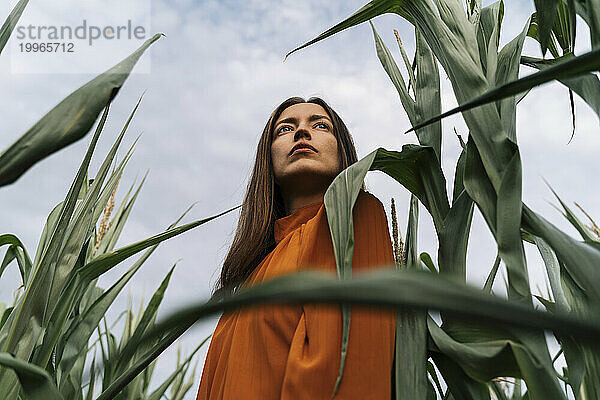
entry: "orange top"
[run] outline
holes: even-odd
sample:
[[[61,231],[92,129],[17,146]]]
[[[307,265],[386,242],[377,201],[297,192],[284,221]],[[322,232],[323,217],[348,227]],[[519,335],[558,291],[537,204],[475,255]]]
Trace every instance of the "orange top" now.
[[[212,337],[196,400],[330,400],[340,365],[342,330],[342,313],[338,304],[318,304],[294,305],[266,304],[229,312],[222,315]],[[343,377],[335,399],[391,399],[391,375],[395,340],[396,310],[352,305],[348,349]],[[254,285],[280,275],[311,268],[336,273],[334,253],[324,206],[323,202],[302,207],[290,215],[276,220],[274,230],[276,246],[255,269],[243,285]],[[361,270],[394,263],[393,252],[385,213],[381,202],[373,195],[361,190],[353,209],[354,235],[353,275]]]

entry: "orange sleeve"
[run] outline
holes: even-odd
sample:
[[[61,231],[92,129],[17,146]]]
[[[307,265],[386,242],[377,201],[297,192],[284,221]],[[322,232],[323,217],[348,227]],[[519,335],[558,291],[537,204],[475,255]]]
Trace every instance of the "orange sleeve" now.
[[[341,307],[337,305],[317,304],[306,304],[293,337],[286,366],[280,400],[330,400],[339,369],[341,351],[342,321]],[[396,317],[396,310],[361,306],[352,306],[348,350],[343,377],[335,399],[374,399],[391,398],[391,376],[394,348]],[[392,266],[394,262],[392,245],[389,234],[386,215],[382,204],[376,197],[367,193],[360,193],[354,208],[354,233],[353,276],[375,267]]]

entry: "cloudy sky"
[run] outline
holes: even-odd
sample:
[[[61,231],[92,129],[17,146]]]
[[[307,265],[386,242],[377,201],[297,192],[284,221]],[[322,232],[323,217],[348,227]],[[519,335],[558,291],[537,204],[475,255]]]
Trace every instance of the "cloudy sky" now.
[[[399,150],[403,144],[417,142],[414,135],[403,135],[409,124],[395,90],[377,59],[371,28],[367,22],[293,54],[283,63],[284,55],[359,9],[366,0],[327,2],[314,0],[269,2],[264,0],[234,1],[153,0],[149,5],[151,33],[161,32],[165,34],[143,57],[148,64],[130,76],[115,101],[91,166],[95,172],[141,93],[146,92],[119,153],[121,157],[139,133],[143,133],[117,191],[117,205],[131,184],[149,169],[149,175],[117,246],[126,245],[162,231],[192,203],[198,202],[183,222],[204,218],[241,203],[253,161],[256,144],[270,113],[284,99],[291,96],[321,96],[342,116],[354,138],[360,158],[378,147]],[[598,179],[598,117],[577,97],[577,132],[570,144],[571,124],[567,89],[553,83],[532,91],[522,102],[518,111],[518,135],[523,166],[523,201],[570,234],[576,235],[552,205],[557,203],[542,179],[546,179],[568,204],[578,201],[593,217],[600,217],[600,190],[592,183]],[[162,244],[123,291],[107,316],[110,323],[127,305],[129,295],[135,304],[147,301],[172,265],[178,262],[158,318],[183,305],[207,299],[234,234],[238,213],[231,213]],[[13,233],[21,238],[30,254],[34,253],[46,216],[54,206],[64,198],[91,138],[87,137],[33,167],[13,185],[2,188],[0,214],[2,232]],[[80,73],[20,73],[11,68],[10,54],[0,56],[0,86],[3,115],[3,148],[13,142],[59,101],[95,75]],[[492,237],[476,210],[468,257],[469,281],[481,286],[497,254]],[[405,227],[409,193],[379,171],[367,175],[367,188],[383,202],[388,211],[392,196],[398,203],[400,227]],[[389,14],[373,19],[376,29],[395,56],[399,56],[392,29],[398,30],[409,53],[415,48],[412,27],[397,16]],[[443,168],[452,188],[453,171],[460,149],[452,128],[466,136],[466,128],[460,116],[444,120]],[[501,43],[506,43],[521,30],[533,8],[533,1],[507,0]],[[213,331],[219,316],[198,323],[178,341],[186,353]],[[104,71],[138,46],[128,41],[114,41],[114,51],[94,57],[91,64]],[[420,250],[436,254],[435,237],[431,219],[421,207]],[[8,302],[20,279],[15,265],[5,272],[0,283],[0,300]],[[533,248],[526,248],[534,288],[546,289],[539,258]],[[175,345],[159,358],[155,384],[172,370],[176,359]],[[109,287],[133,262],[128,260],[100,278],[100,286]],[[455,103],[447,77],[442,70],[443,110],[451,108]],[[207,345],[201,351],[195,384],[185,399],[195,398]],[[524,53],[539,56],[539,47],[528,38]],[[580,52],[586,50],[586,32],[582,28]],[[495,287],[501,292],[503,284],[500,277]],[[43,60],[31,60],[38,68]],[[0,8],[6,16],[9,7]],[[522,75],[532,72],[524,67]]]

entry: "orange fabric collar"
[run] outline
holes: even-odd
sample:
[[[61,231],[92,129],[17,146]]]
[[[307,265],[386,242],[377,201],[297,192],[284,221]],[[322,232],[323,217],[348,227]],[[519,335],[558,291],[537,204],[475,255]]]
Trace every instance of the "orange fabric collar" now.
[[[274,238],[276,243],[278,243],[291,232],[309,220],[316,216],[321,207],[324,206],[324,202],[320,202],[307,205],[298,209],[290,215],[277,219],[274,224]]]

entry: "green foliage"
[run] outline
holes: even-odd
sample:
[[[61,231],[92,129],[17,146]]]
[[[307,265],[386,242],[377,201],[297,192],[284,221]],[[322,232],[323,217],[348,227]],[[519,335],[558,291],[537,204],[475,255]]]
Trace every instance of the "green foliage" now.
[[[104,317],[118,295],[161,242],[214,219],[217,215],[180,226],[176,226],[191,207],[162,233],[118,249],[114,248],[145,179],[136,188],[132,186],[109,224],[117,185],[133,149],[133,145],[109,173],[119,145],[138,106],[138,102],[94,179],[87,181],[88,168],[93,151],[108,115],[106,107],[75,179],[64,201],[55,207],[49,215],[33,263],[20,240],[13,234],[0,235],[0,245],[9,246],[1,266],[3,270],[16,259],[23,281],[24,291],[9,308],[4,308],[0,330],[0,391],[2,399],[28,398],[83,399],[84,387],[88,386],[86,398],[93,399],[96,370],[99,366],[94,354],[89,382],[84,384],[83,371],[90,353],[101,346],[102,392],[117,389],[110,398],[129,399],[149,398],[157,399],[171,386],[173,398],[181,399],[192,386],[193,377],[183,380],[199,347],[184,361],[178,364],[176,370],[161,387],[162,393],[148,391],[156,357],[166,348],[162,341],[141,343],[142,336],[153,327],[158,308],[163,298],[174,267],[170,270],[144,310],[143,303],[137,316],[131,309],[126,310],[125,329],[119,340],[109,329]],[[96,283],[101,275],[145,248],[144,254],[108,289],[100,288]],[[93,346],[87,347],[95,331],[100,336]],[[100,229],[95,229],[101,214]],[[178,337],[184,332],[177,330]]]
[[[139,59],[148,47],[160,38],[161,34],[156,34],[125,59],[102,74],[96,77],[69,95],[45,115],[24,134],[0,154],[0,187],[14,182],[27,170],[36,163],[51,154],[82,138],[89,132],[100,113],[110,102],[115,97]],[[15,7],[0,30],[0,52],[5,45],[28,1],[21,0]]]
[[[0,186],[13,182],[39,160],[86,135],[99,114],[103,111],[86,153],[64,200],[53,208],[46,221],[33,262],[19,237],[9,233],[0,235],[0,247],[8,246],[0,267],[0,274],[15,261],[19,268],[23,291],[9,308],[2,302],[0,326],[0,398],[4,400],[29,399],[71,400],[82,399],[94,400],[97,379],[102,378],[101,396],[119,399],[160,399],[170,387],[172,400],[181,400],[194,384],[196,366],[188,379],[192,359],[204,341],[182,362],[179,351],[177,366],[171,375],[153,392],[148,391],[156,357],[166,348],[164,341],[140,343],[143,335],[151,330],[174,268],[170,270],[146,307],[142,303],[137,314],[127,308],[124,330],[119,339],[110,330],[104,317],[118,295],[161,242],[201,225],[227,212],[179,226],[179,222],[191,207],[165,231],[130,245],[114,249],[145,179],[136,188],[132,186],[110,222],[116,189],[135,145],[130,148],[121,160],[116,160],[117,151],[141,100],[136,105],[93,179],[88,179],[90,161],[108,116],[109,106],[143,52],[159,38],[158,33],[124,60],[75,91],[49,112],[0,156]],[[98,277],[144,249],[144,254],[108,289],[97,286]],[[0,50],[4,47],[27,3],[20,0],[0,30]],[[86,363],[90,365],[89,377],[83,376]],[[89,347],[94,332],[98,333],[98,339]],[[99,346],[101,357],[100,361],[95,357]],[[176,329],[177,338],[184,332]],[[93,351],[91,364],[87,360]]]
[[[217,215],[180,226],[176,226],[191,207],[164,232],[133,244],[114,250],[115,245],[145,179],[136,188],[132,186],[109,224],[117,184],[132,153],[133,146],[109,173],[109,167],[114,161],[117,149],[138,106],[139,101],[94,179],[88,182],[87,173],[93,151],[108,115],[108,106],[106,107],[87,152],[65,200],[54,208],[49,215],[33,263],[20,240],[13,234],[0,235],[0,244],[9,246],[2,263],[2,271],[15,259],[20,267],[24,290],[11,307],[4,309],[0,331],[0,366],[0,390],[3,399],[18,399],[20,386],[25,398],[83,399],[83,389],[88,385],[86,398],[94,399],[95,368],[99,366],[94,354],[89,382],[84,386],[83,372],[88,356],[97,346],[101,346],[102,391],[118,389],[110,398],[158,398],[171,386],[173,398],[181,399],[192,386],[193,377],[183,380],[199,347],[184,361],[178,364],[176,370],[161,387],[162,392],[148,393],[155,358],[165,349],[164,342],[141,342],[143,335],[153,327],[158,308],[163,298],[174,267],[170,270],[144,310],[143,303],[137,316],[131,309],[126,310],[125,328],[119,342],[107,326],[104,316],[122,290],[161,242],[214,219]],[[118,264],[145,249],[145,253],[108,290],[97,286],[98,278]],[[92,347],[87,346],[95,331],[100,337]],[[101,215],[100,230],[95,227]],[[177,330],[179,336],[184,332]]]
[[[122,223],[115,223],[96,245],[95,224],[115,187],[130,155],[129,151],[110,175],[108,169],[126,129],[122,132],[90,186],[86,169],[107,114],[110,95],[96,111],[105,110],[87,153],[65,201],[51,212],[33,263],[16,235],[0,235],[0,245],[9,245],[0,272],[15,260],[23,277],[25,293],[3,312],[0,341],[3,351],[16,354],[0,354],[0,398],[16,399],[20,379],[26,396],[68,399],[83,396],[81,379],[91,333],[97,329],[102,339],[103,388],[98,400],[138,397],[157,399],[172,385],[171,398],[178,398],[188,385],[180,372],[190,367],[188,357],[158,390],[145,397],[154,359],[198,320],[215,313],[267,302],[327,302],[343,304],[342,356],[333,395],[343,379],[352,304],[382,305],[398,309],[394,378],[396,399],[426,400],[438,396],[447,399],[565,399],[571,394],[578,400],[600,398],[600,350],[597,343],[600,327],[597,311],[600,301],[600,243],[596,225],[587,228],[559,197],[565,216],[584,240],[572,238],[521,202],[522,173],[516,125],[516,105],[532,88],[557,79],[598,112],[598,80],[600,32],[600,2],[577,0],[535,1],[536,13],[524,23],[523,30],[503,47],[499,46],[505,4],[501,0],[483,8],[479,0],[468,0],[465,7],[457,0],[373,0],[355,13],[291,53],[368,20],[371,24],[378,59],[398,92],[400,101],[417,135],[418,144],[404,145],[400,152],[379,148],[338,174],[326,192],[325,202],[336,262],[337,278],[311,271],[280,277],[225,297],[190,306],[154,324],[154,316],[170,277],[170,271],[139,320],[129,311],[120,344],[106,326],[101,330],[102,317],[121,289],[160,242],[206,222],[216,216],[178,227],[174,224],[163,233],[113,251]],[[379,271],[353,278],[351,269],[353,249],[352,208],[366,173],[375,170],[383,171],[411,193],[405,258]],[[466,256],[475,206],[484,219],[497,244],[496,259],[483,289],[468,285]],[[406,79],[370,20],[385,13],[395,13],[415,26],[416,55],[413,63],[399,41]],[[452,200],[446,191],[446,178],[441,168],[441,118],[460,111],[470,132],[466,143],[460,140],[461,154],[456,166]],[[548,311],[534,309],[524,246],[531,243],[539,249],[549,277],[551,298],[538,297]],[[419,256],[417,238],[419,202],[432,217],[438,241],[437,265],[425,252]],[[143,250],[149,249],[108,291],[96,286],[97,278],[120,262]],[[459,108],[441,113],[438,64],[443,68],[451,83]],[[589,27],[592,51],[574,56],[577,14]],[[549,352],[544,331],[552,331],[560,346],[567,367],[559,373]],[[527,36],[539,42],[543,55],[548,50],[554,59],[537,59],[521,55]],[[507,271],[507,299],[493,294],[493,283],[500,267]],[[540,71],[519,79],[519,65],[532,66]],[[514,388],[508,391],[498,383],[511,376]],[[440,311],[441,325],[427,313],[430,309]],[[127,204],[118,210],[125,220],[130,208]],[[30,166],[35,157],[23,161],[26,168]]]
[[[333,393],[342,379],[352,303],[384,305],[399,309],[396,343],[395,399],[421,399],[439,397],[454,399],[564,399],[573,394],[577,400],[599,397],[600,350],[594,337],[600,326],[596,311],[600,301],[598,266],[600,262],[600,245],[567,208],[564,214],[584,236],[583,242],[567,235],[521,202],[522,173],[516,125],[516,105],[532,88],[557,79],[597,110],[597,77],[591,72],[598,70],[599,2],[572,0],[536,1],[537,12],[525,23],[521,32],[503,47],[499,46],[505,4],[501,1],[482,8],[480,0],[468,0],[466,10],[458,0],[373,0],[343,21],[286,55],[368,20],[371,24],[378,58],[398,92],[400,102],[416,132],[419,145],[405,145],[400,152],[378,149],[337,175],[324,196],[336,260],[337,279],[316,274],[300,273],[275,279],[225,298],[187,307],[163,321],[145,337],[148,341],[167,337],[160,330],[178,326],[183,329],[209,314],[266,302],[338,302],[344,305],[340,372]],[[353,245],[351,211],[364,177],[369,170],[380,170],[393,178],[412,194],[407,240],[407,264],[413,268],[390,268],[359,277],[350,277]],[[475,205],[483,217],[497,244],[497,256],[483,289],[468,286],[466,255]],[[441,117],[460,111],[470,132],[455,170],[452,202],[446,192],[446,179],[441,168]],[[415,26],[416,58],[412,64],[400,41],[400,53],[408,78],[404,76],[370,20],[385,13],[395,13]],[[533,305],[524,246],[530,243],[538,246],[546,263],[554,300],[539,298],[551,311],[537,311]],[[427,255],[421,258],[430,272],[424,271],[418,255],[416,236],[418,215],[414,203],[418,200],[432,217],[438,240],[437,266]],[[460,108],[441,114],[438,63],[443,68],[450,81]],[[575,14],[581,16],[590,29],[593,51],[574,57]],[[545,330],[553,331],[565,356],[566,370],[559,374],[547,346]],[[532,59],[521,55],[527,36],[538,41],[543,52],[548,48],[555,60]],[[500,267],[506,269],[508,299],[493,294],[492,285]],[[540,71],[519,79],[520,64],[530,65]],[[426,314],[426,310],[441,311],[441,325]],[[514,389],[506,391],[499,383],[505,381],[511,376]],[[449,390],[441,394],[438,371]]]

